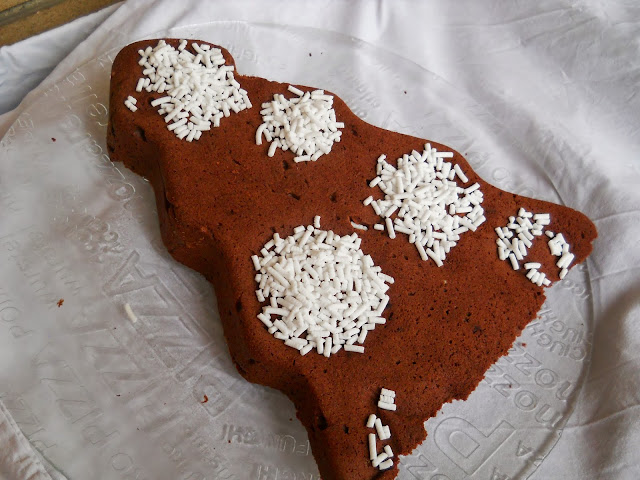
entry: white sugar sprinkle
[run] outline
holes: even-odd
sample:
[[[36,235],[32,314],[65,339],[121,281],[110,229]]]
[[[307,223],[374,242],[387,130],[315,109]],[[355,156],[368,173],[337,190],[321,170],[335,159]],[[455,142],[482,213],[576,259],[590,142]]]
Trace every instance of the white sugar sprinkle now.
[[[277,148],[279,145],[279,141],[277,140],[270,144],[267,155],[270,157],[273,157]]]
[[[394,398],[396,397],[395,391],[384,388],[382,388],[380,394]]]
[[[385,432],[383,428],[383,425],[380,418],[376,418],[374,422],[374,424],[378,437],[381,440],[385,440]]]
[[[372,466],[375,467],[379,467],[383,461],[387,460],[388,459],[388,455],[384,452],[382,452],[373,460],[372,461]]]
[[[468,179],[461,169],[461,167],[457,164],[455,164],[453,168],[458,177],[462,180],[463,183],[467,183],[468,181]]]
[[[368,436],[368,440],[370,456],[370,460],[373,461],[377,458],[378,454],[377,453],[376,438],[376,434],[371,432]]]
[[[291,85],[288,86],[288,91],[297,95],[300,97],[304,95],[304,92],[295,87]]]
[[[386,292],[394,279],[380,271],[369,255],[365,255],[360,248],[361,239],[354,233],[348,236],[340,236],[331,231],[326,231],[319,228],[320,217],[315,217],[314,225],[295,227],[293,235],[282,239],[276,234],[267,242],[258,255],[250,257],[257,273],[256,280],[258,287],[255,294],[260,302],[269,301],[258,317],[275,337],[284,341],[286,345],[297,349],[303,354],[311,350],[307,345],[313,345],[318,354],[328,357],[342,349],[349,352],[363,353],[366,332],[387,321],[381,316],[389,300]]]
[[[396,237],[393,225],[391,218],[387,217],[385,219],[385,224],[390,238],[393,239]]]
[[[124,104],[130,111],[135,112],[136,112],[138,108],[128,99],[126,100],[125,100]]]
[[[513,254],[515,253],[510,253],[508,256],[509,259],[514,270],[518,270],[519,269],[519,265],[515,255]]]
[[[375,414],[370,414],[370,415],[368,418],[366,425],[368,428],[372,428],[374,427],[376,418],[377,418]]]
[[[390,445],[385,445],[384,448],[385,453],[389,456],[387,457],[393,457],[394,455],[392,449]]]
[[[139,51],[141,57],[139,63],[144,69],[136,87],[137,92],[145,91],[163,93],[164,96],[155,99],[150,103],[154,107],[160,107],[158,111],[168,124],[174,119],[179,120],[185,119],[189,123],[189,128],[182,128],[174,123],[167,127],[179,138],[188,141],[198,140],[203,132],[219,125],[220,118],[229,116],[231,112],[237,113],[252,106],[246,92],[234,78],[232,66],[226,64],[221,50],[193,42],[191,46],[198,55],[194,55],[185,49],[188,42],[182,39],[178,50],[161,39],[156,46]],[[128,99],[130,106],[125,100],[125,105],[133,111],[131,106],[136,104]]]
[[[128,317],[132,323],[136,323],[138,320],[137,316],[134,313],[129,303],[125,303],[124,305],[124,309]]]
[[[410,242],[414,244],[423,260],[433,259],[437,266],[442,266],[447,254],[456,246],[461,234],[470,230],[474,231],[486,220],[482,206],[483,195],[478,182],[465,189],[459,186],[455,176],[462,184],[469,182],[458,164],[453,165],[442,159],[454,157],[452,152],[439,152],[427,143],[422,153],[414,151],[397,159],[397,168],[388,163],[384,154],[378,158],[377,175],[369,184],[370,188],[379,187],[385,195],[384,199],[376,200],[369,196],[363,203],[372,207],[376,214],[384,220],[384,225],[375,224],[373,229],[382,230],[386,229],[390,238],[395,238],[397,232],[408,235]]]
[[[368,230],[368,227],[364,225],[351,221],[352,222],[350,222],[353,228],[360,230],[364,230],[364,231]]]
[[[365,350],[363,346],[359,346],[355,345],[345,344],[344,346],[344,350],[349,352],[364,353]]]
[[[295,163],[301,162],[316,161],[321,156],[330,152],[335,142],[339,142],[342,134],[340,129],[344,128],[344,123],[336,121],[336,115],[333,106],[333,96],[325,94],[322,90],[306,92],[290,85],[287,90],[297,96],[287,99],[281,94],[275,94],[272,101],[263,103],[261,113],[263,122],[256,131],[256,144],[261,145],[263,136],[271,143],[267,153],[269,157],[274,156],[276,149],[291,150],[294,154]]]
[[[378,407],[382,409],[393,411],[397,410],[396,409],[396,405],[394,404],[381,401],[378,401]]]

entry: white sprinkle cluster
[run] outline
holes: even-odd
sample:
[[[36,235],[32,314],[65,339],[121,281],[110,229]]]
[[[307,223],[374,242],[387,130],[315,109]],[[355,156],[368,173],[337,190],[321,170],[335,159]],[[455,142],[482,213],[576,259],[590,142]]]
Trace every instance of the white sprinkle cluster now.
[[[377,446],[377,438],[381,441],[385,441],[391,438],[391,434],[389,426],[383,425],[381,419],[372,413],[367,420],[366,426],[371,429],[375,428],[376,432],[368,434],[368,439],[370,458],[373,467],[382,470],[387,470],[393,466],[393,460],[391,459],[394,455],[390,445],[384,445],[382,452],[378,453]],[[391,410],[395,410],[395,404],[394,403],[395,395],[394,391],[382,388],[378,405],[379,408],[385,408],[380,406],[380,403],[390,403],[394,408]]]
[[[532,245],[533,237],[542,235],[545,226],[550,223],[550,218],[549,214],[533,214],[521,207],[518,212],[518,216],[509,216],[509,222],[506,227],[496,227],[498,252],[499,260],[509,260],[514,270],[518,270],[520,266],[518,262],[523,260],[528,255],[528,250]]]
[[[193,42],[191,46],[195,54],[186,50],[188,41],[182,40],[177,50],[161,39],[154,49],[150,46],[143,50],[139,50],[140,58],[139,63],[143,68],[143,77],[138,80],[136,91],[158,92],[165,95],[152,101],[151,106],[159,108],[158,113],[163,115],[170,131],[174,132],[179,139],[198,140],[203,132],[219,126],[221,118],[230,116],[231,112],[237,113],[252,106],[246,92],[234,78],[234,66],[227,65],[220,49]]]
[[[533,214],[520,207],[517,217],[509,216],[509,224],[505,227],[497,227],[495,230],[498,236],[496,240],[498,247],[498,255],[501,260],[509,260],[515,271],[519,269],[519,261],[524,260],[535,236],[540,236],[544,231],[544,227],[550,224],[551,220],[549,213]],[[562,234],[555,234],[549,230],[544,233],[549,237],[548,245],[552,255],[560,257],[556,264],[560,269],[559,278],[563,279],[568,272],[568,268],[574,259],[574,255],[570,252],[570,246],[565,240]],[[541,264],[536,262],[524,263],[524,267],[527,272],[526,277],[533,283],[539,286],[549,286],[551,283],[544,273],[539,271]]]
[[[556,264],[560,269],[559,278],[563,280],[568,272],[568,268],[574,259],[574,255],[570,251],[570,247],[561,233],[554,235],[553,232],[547,232],[547,234],[550,238],[548,244],[552,255],[560,257]]]
[[[132,96],[128,96],[124,103],[127,108],[133,112],[137,112],[136,102],[137,104],[137,99]]]
[[[469,183],[468,179],[458,164],[453,164],[443,159],[453,157],[453,152],[439,152],[428,143],[422,153],[414,151],[397,159],[397,168],[388,163],[384,154],[378,158],[377,175],[370,183],[370,187],[378,186],[385,195],[384,199],[374,201],[372,195],[363,201],[364,205],[371,205],[375,212],[384,220],[384,224],[374,224],[374,229],[387,231],[390,238],[395,238],[398,231],[409,236],[409,241],[415,245],[422,259],[426,261],[430,257],[438,266],[442,266],[447,254],[457,243],[461,234],[470,230],[474,231],[486,220],[482,206],[483,195],[477,182],[466,188],[459,187],[456,177],[463,184]]]
[[[295,227],[293,235],[283,239],[276,233],[265,245],[260,256],[252,255],[258,286],[256,293],[259,302],[270,301],[258,316],[271,334],[304,355],[315,348],[318,354],[328,357],[342,349],[351,352],[364,353],[364,344],[368,331],[387,321],[381,316],[389,301],[386,291],[393,282],[393,278],[381,272],[369,255],[365,255],[360,248],[361,239],[355,234],[343,236],[310,225]],[[314,223],[319,226],[319,217]]]
[[[268,156],[272,157],[278,147],[284,151],[290,150],[295,153],[294,162],[315,161],[322,155],[329,153],[334,143],[340,141],[341,133],[340,129],[344,127],[344,123],[336,121],[336,115],[333,106],[333,96],[327,94],[322,90],[316,90],[312,92],[304,92],[293,86],[289,86],[288,90],[298,97],[287,99],[281,94],[275,94],[273,100],[262,104],[261,114],[264,123],[259,126],[256,132],[256,144],[261,146],[263,134],[269,143]]]

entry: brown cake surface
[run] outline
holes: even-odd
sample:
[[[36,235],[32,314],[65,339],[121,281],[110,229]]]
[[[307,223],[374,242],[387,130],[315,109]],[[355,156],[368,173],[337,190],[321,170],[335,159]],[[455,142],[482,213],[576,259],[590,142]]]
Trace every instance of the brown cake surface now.
[[[397,461],[391,469],[380,473],[369,461],[366,420],[370,413],[376,413],[393,433],[388,443],[396,454],[408,454],[427,436],[423,424],[447,402],[466,398],[476,388],[488,367],[505,354],[527,323],[535,318],[545,298],[544,291],[497,256],[495,227],[504,226],[519,208],[552,215],[549,230],[562,233],[576,256],[572,266],[582,262],[590,252],[596,229],[584,215],[569,208],[501,191],[479,178],[457,151],[450,162],[459,164],[471,182],[478,182],[483,190],[485,222],[474,232],[467,232],[449,253],[443,267],[423,261],[404,235],[392,240],[383,230],[356,231],[362,239],[362,248],[395,282],[388,291],[391,301],[384,313],[387,323],[368,333],[364,354],[341,351],[327,358],[312,352],[304,356],[271,335],[256,317],[262,306],[255,296],[255,272],[251,259],[277,231],[283,238],[292,234],[295,226],[312,224],[315,216],[320,214],[323,228],[344,236],[354,233],[351,221],[370,226],[381,220],[362,200],[376,192],[367,183],[376,176],[377,157],[385,153],[389,162],[415,149],[421,151],[426,140],[383,130],[358,119],[336,95],[334,103],[337,119],[345,124],[340,142],[316,162],[294,163],[292,152],[278,149],[272,159],[266,155],[268,145],[256,145],[255,133],[262,121],[259,107],[276,93],[287,94],[287,84],[236,74],[236,79],[247,92],[254,107],[231,115],[191,144],[175,137],[150,101],[162,94],[134,91],[141,75],[138,50],[158,44],[155,39],[126,46],[115,59],[111,79],[108,143],[111,158],[150,180],[155,192],[163,240],[170,253],[179,261],[203,274],[213,284],[231,356],[241,374],[249,381],[280,389],[294,402],[299,418],[307,429],[313,453],[323,479],[392,479],[397,475]],[[544,236],[536,238],[527,261],[540,262],[551,281],[558,280],[555,262]],[[381,386],[396,391],[396,412],[376,408]],[[132,112],[123,103],[130,94],[136,96],[138,111]],[[233,57],[223,49],[227,64],[234,65]],[[438,150],[451,149],[431,141]]]

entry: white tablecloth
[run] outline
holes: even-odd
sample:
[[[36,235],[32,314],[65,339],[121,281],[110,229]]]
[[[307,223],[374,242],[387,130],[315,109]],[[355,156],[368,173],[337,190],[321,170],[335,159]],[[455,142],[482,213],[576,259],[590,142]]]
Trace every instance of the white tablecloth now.
[[[305,26],[347,34],[394,53],[438,75],[483,106],[509,129],[509,134],[525,143],[546,144],[559,153],[530,166],[541,177],[553,170],[558,179],[554,183],[566,204],[587,213],[600,232],[589,261],[595,325],[590,371],[574,411],[555,447],[530,478],[541,480],[640,479],[640,354],[640,226],[640,162],[640,6],[634,0],[547,0],[536,2],[518,2],[495,0],[433,0],[429,2],[395,1],[347,1],[263,2],[248,0],[222,2],[133,0],[48,33],[0,50],[0,106],[7,110],[22,93],[15,79],[25,79],[37,91],[63,78],[77,66],[118,45],[174,27],[219,20]],[[17,430],[7,410],[0,407],[0,479],[44,479],[59,475],[49,464],[44,467],[41,458]],[[66,54],[71,44],[78,44],[37,88],[34,83],[60,55]],[[0,134],[4,134],[20,108],[0,117]],[[94,31],[83,40],[89,28]],[[27,105],[33,93],[22,102]]]

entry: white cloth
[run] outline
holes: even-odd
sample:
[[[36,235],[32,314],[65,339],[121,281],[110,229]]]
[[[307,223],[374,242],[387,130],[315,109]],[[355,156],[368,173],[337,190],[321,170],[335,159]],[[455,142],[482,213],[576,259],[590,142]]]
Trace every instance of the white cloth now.
[[[38,85],[62,59],[91,33],[112,13],[117,9],[118,5],[113,5],[80,18],[70,23],[24,40],[16,44],[0,47],[0,88],[3,93],[0,97],[0,115],[16,107],[27,93]],[[3,127],[0,119],[0,132],[4,133]]]
[[[511,136],[530,146],[532,152],[545,152],[521,166],[534,176],[552,178],[553,185],[566,204],[587,214],[600,230],[590,262],[595,323],[591,367],[573,413],[555,447],[530,478],[538,480],[640,479],[640,357],[638,351],[640,332],[640,230],[634,221],[640,220],[640,97],[637,93],[640,62],[640,9],[633,0],[547,0],[539,2],[481,1],[474,0],[417,2],[408,1],[294,2],[241,0],[235,2],[163,1],[138,0],[124,3],[58,65],[44,83],[49,86],[79,65],[109,49],[139,38],[154,36],[173,27],[223,20],[308,26],[352,36],[403,57],[441,77],[485,107],[489,114],[507,127]],[[14,457],[9,454],[6,478],[47,478],[20,474],[19,470],[8,470]],[[25,444],[21,437],[0,442],[0,452],[10,452],[14,444]],[[0,431],[5,439],[11,422],[0,423]],[[44,475],[35,456],[31,468]]]
[[[0,401],[0,479],[5,480],[19,479],[46,480],[52,480],[39,460],[36,452],[22,433],[8,411]]]

